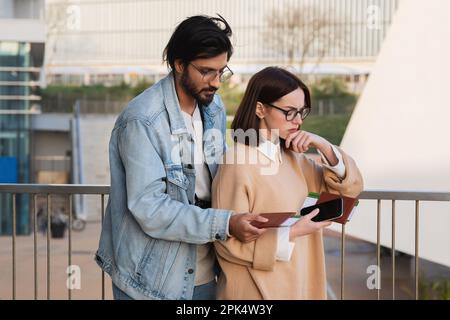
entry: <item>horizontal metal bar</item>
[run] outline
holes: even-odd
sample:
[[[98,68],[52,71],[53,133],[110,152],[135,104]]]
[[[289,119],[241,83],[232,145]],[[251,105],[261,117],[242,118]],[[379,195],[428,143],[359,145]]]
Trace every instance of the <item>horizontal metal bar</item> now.
[[[39,114],[43,113],[39,110],[25,109],[27,110],[0,110],[0,115],[33,115]]]
[[[43,184],[0,184],[0,193],[24,193],[47,194],[109,194],[110,190],[110,186],[106,185],[91,185],[69,184],[51,184],[47,185]]]
[[[71,157],[65,156],[35,156],[34,159],[38,161],[67,161],[71,160]]]
[[[400,191],[388,190],[364,190],[358,197],[358,199],[372,199],[376,200],[380,199],[385,200],[408,200],[431,201],[450,201],[450,192],[438,192],[416,191],[404,190]]]
[[[42,193],[61,194],[109,194],[110,190],[110,185],[69,184],[0,184],[0,192],[9,193],[34,193],[38,194]],[[450,192],[407,191],[380,190],[365,190],[357,197],[362,200],[370,199],[379,200],[402,200],[425,201],[450,201]]]
[[[40,86],[40,83],[36,81],[0,81],[0,86]]]
[[[0,72],[40,72],[41,70],[41,68],[35,67],[6,67],[2,66],[1,68],[0,66]]]
[[[0,95],[0,100],[16,100],[23,101],[21,100],[32,101],[40,101],[41,99],[41,97],[40,96],[32,95]]]

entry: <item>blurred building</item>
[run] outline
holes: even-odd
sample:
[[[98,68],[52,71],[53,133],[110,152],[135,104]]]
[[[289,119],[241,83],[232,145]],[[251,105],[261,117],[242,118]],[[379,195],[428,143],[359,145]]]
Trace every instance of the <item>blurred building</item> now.
[[[186,17],[198,14],[214,15],[218,13],[225,17],[232,27],[234,34],[235,53],[230,63],[231,68],[239,75],[253,74],[266,65],[288,65],[305,74],[335,74],[354,77],[355,81],[369,73],[400,0],[245,0],[198,0],[194,1],[182,0],[159,1],[153,0],[80,0],[76,1],[58,0],[48,0],[46,9],[49,32],[47,46],[47,78],[50,83],[79,84],[134,82],[143,77],[156,80],[167,72],[166,66],[162,64],[162,52],[175,26]],[[292,29],[275,27],[279,21],[295,21]],[[303,43],[302,47],[294,46],[290,58],[289,43]],[[322,35],[310,41],[309,36],[315,32]],[[282,45],[276,46],[277,41],[282,41]],[[299,69],[300,59],[303,65]]]
[[[44,16],[44,0],[0,0],[0,183],[25,183],[30,182],[30,152],[32,144],[30,130],[31,116],[39,112],[39,82],[44,56],[45,29]],[[0,234],[11,233],[12,229],[12,200],[10,195],[0,194]],[[27,233],[29,229],[29,198],[19,194],[16,201],[17,207],[17,233]]]

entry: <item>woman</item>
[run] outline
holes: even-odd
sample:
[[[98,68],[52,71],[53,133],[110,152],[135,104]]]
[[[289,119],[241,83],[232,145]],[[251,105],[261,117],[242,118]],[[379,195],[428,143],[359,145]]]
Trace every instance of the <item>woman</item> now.
[[[353,159],[341,149],[319,136],[300,129],[310,110],[311,102],[309,90],[296,76],[285,70],[275,67],[268,67],[254,75],[250,80],[245,94],[232,123],[234,146],[227,152],[213,183],[212,198],[213,208],[225,208],[240,212],[256,213],[297,211],[302,207],[309,192],[330,192],[356,198],[363,188],[362,177]],[[319,212],[315,210],[288,228],[269,228],[255,241],[243,243],[231,237],[226,241],[215,241],[215,248],[222,271],[218,284],[217,299],[326,299],[326,277],[322,229],[332,222],[314,222],[310,220]],[[316,148],[321,156],[321,165],[303,155],[311,147]]]

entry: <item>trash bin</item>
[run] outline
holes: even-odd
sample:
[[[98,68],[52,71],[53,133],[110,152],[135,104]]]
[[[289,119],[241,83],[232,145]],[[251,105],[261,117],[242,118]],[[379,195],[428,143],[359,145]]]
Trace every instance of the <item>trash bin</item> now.
[[[50,228],[51,230],[51,237],[54,238],[64,238],[65,232],[65,231],[67,227],[66,223],[62,222],[51,222]]]
[[[58,211],[58,212],[54,214],[51,216],[50,227],[51,237],[54,238],[64,238],[65,232],[66,228],[67,230],[68,224],[67,217],[61,212],[63,211]]]

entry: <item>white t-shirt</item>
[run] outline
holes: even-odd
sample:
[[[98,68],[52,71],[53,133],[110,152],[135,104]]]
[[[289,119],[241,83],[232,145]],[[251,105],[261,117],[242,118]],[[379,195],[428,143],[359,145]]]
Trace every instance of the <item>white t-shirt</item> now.
[[[203,151],[203,124],[199,108],[196,104],[193,116],[183,111],[182,112],[186,127],[194,142],[195,151],[194,152],[195,184],[195,193],[200,200],[210,201],[211,197],[211,184],[209,170],[205,162]],[[213,270],[215,258],[211,242],[207,244],[197,246],[197,258],[195,280],[195,285],[202,285],[214,280],[215,275]]]

